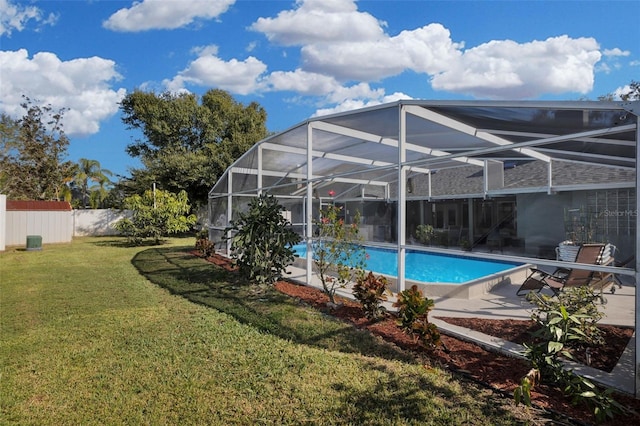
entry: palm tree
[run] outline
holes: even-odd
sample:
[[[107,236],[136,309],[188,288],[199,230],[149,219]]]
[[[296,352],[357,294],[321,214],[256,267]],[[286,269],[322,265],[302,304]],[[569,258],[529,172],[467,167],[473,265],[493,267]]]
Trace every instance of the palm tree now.
[[[102,208],[103,204],[109,193],[110,189],[107,187],[113,183],[105,176],[97,180],[98,184],[91,187],[90,190],[89,202],[92,209]]]
[[[98,182],[103,189],[107,183],[111,183],[108,177],[113,175],[111,171],[101,168],[99,161],[82,158],[78,160],[78,165],[74,179],[75,182],[80,189],[82,197],[82,205],[86,210],[89,193],[89,181]]]

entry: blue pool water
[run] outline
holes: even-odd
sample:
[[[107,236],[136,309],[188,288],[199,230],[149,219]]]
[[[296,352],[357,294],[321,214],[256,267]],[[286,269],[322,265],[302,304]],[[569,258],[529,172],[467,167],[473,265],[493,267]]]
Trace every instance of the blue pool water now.
[[[405,258],[405,278],[411,280],[434,283],[463,283],[513,268],[522,264],[513,262],[484,260],[456,255],[407,250]],[[372,247],[365,247],[367,255],[367,270],[371,270],[377,273],[392,276],[397,276],[397,254],[395,250]],[[306,258],[306,244],[300,244],[293,247],[296,254],[302,258]]]

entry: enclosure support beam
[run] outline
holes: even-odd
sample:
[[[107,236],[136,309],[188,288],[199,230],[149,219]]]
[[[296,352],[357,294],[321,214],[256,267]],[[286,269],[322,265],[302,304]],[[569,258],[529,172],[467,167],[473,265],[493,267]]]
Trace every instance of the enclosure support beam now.
[[[232,219],[232,215],[233,211],[232,207],[233,195],[233,172],[229,171],[228,175],[227,184],[227,215],[226,226],[229,227]],[[229,255],[231,254],[231,231],[227,231],[226,236],[226,254]]]
[[[472,198],[468,198],[468,233],[467,238],[470,244],[471,248],[473,248],[474,240],[474,208],[473,202],[474,204],[474,199]]]
[[[398,267],[397,280],[398,292],[405,291],[405,262],[406,240],[406,178],[408,166],[402,166],[406,161],[406,115],[405,106],[400,103],[399,112],[399,125],[398,148],[398,186],[396,227]]]
[[[548,167],[547,172],[548,188],[547,193],[552,195],[553,191],[552,189],[553,185],[553,162],[549,161],[547,165]]]
[[[636,241],[635,246],[635,281],[636,285],[635,292],[635,331],[640,324],[640,292],[638,286],[640,282],[640,235],[638,231],[640,230],[640,216],[637,211],[638,207],[637,197],[636,199],[635,224],[636,233],[635,234]],[[640,378],[639,374],[640,368],[640,337],[636,332],[635,343],[635,366],[633,374],[635,381],[635,397],[640,399]],[[636,191],[636,198],[638,195],[638,189],[640,186],[640,175],[638,172],[640,149],[640,125],[636,124]],[[636,113],[636,123],[640,120],[640,116]]]
[[[311,286],[312,278],[313,254],[312,238],[313,234],[313,172],[312,168],[313,162],[313,140],[312,142],[313,128],[309,123],[307,126],[307,148],[306,152],[307,156],[307,184],[305,220],[306,226],[305,234],[306,240],[306,284]]]
[[[409,106],[408,112],[423,119],[434,122],[452,129],[478,138],[497,145],[505,146],[512,145],[512,142],[498,136],[485,132],[466,124],[443,115],[431,110],[416,106]],[[547,156],[530,149],[517,149],[517,151],[529,156],[546,162],[550,161],[550,157]]]
[[[263,184],[262,180],[263,172],[263,164],[262,166],[263,158],[263,149],[261,145],[258,146],[257,159],[257,194],[258,196],[262,195],[263,189],[262,190]]]

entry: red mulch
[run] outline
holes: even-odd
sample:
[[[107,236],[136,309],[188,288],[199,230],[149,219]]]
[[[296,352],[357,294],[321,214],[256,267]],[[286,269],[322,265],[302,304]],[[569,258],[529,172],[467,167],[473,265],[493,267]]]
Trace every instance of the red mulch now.
[[[285,281],[279,281],[274,285],[277,290],[351,324],[360,329],[365,329],[404,349],[416,352],[426,364],[447,368],[510,395],[531,367],[527,362],[486,350],[476,344],[442,334],[443,346],[432,351],[427,351],[421,347],[398,327],[396,317],[390,313],[385,319],[375,322],[366,319],[358,302],[341,298],[342,306],[332,309],[327,308],[328,297],[318,289]],[[473,318],[443,318],[444,321],[517,343],[521,344],[530,340],[530,332],[536,327],[532,321],[514,320],[500,320]],[[582,405],[574,406],[557,389],[539,384],[532,392],[532,400],[536,406],[562,414],[582,423],[593,423],[594,419],[591,409]],[[591,353],[591,367],[610,371],[629,341],[633,330],[625,327],[601,326],[607,342],[606,348],[594,350]],[[615,400],[640,414],[640,401],[628,396],[616,394]],[[612,421],[603,424],[640,424],[640,415],[635,416],[618,416]],[[209,260],[228,270],[233,270],[227,258],[215,256]]]

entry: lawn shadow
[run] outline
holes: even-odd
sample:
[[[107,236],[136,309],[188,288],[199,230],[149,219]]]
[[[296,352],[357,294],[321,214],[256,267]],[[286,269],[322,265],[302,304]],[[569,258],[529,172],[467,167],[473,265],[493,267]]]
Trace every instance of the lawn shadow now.
[[[430,424],[449,424],[455,417],[450,411],[466,412],[479,409],[487,417],[503,418],[513,411],[509,409],[510,399],[506,398],[495,397],[492,391],[478,384],[468,384],[464,392],[470,391],[469,386],[476,387],[477,397],[473,399],[464,399],[459,397],[446,380],[444,382],[441,376],[433,375],[416,375],[414,380],[408,381],[397,375],[386,366],[372,359],[367,361],[369,369],[382,373],[381,378],[374,388],[363,389],[357,386],[349,386],[342,384],[335,384],[334,388],[340,392],[342,400],[340,418],[361,418],[363,424],[386,418],[401,418],[411,423],[422,424],[426,419],[430,419]],[[436,404],[425,404],[425,399],[419,395],[426,389],[445,406],[438,408]],[[490,396],[486,397],[487,392]]]
[[[170,241],[169,239],[162,239],[158,242],[152,239],[145,239],[138,243],[134,243],[123,236],[114,236],[113,239],[106,239],[92,242],[93,245],[100,247],[117,247],[121,248],[144,247],[162,247],[167,245]],[[181,235],[177,236],[172,236],[170,240],[182,240],[193,239],[193,235]]]
[[[247,284],[240,279],[237,273],[230,272],[191,254],[192,247],[173,247],[151,247],[136,254],[132,260],[132,264],[142,275],[155,284],[194,303],[209,307],[233,316],[237,320],[258,330],[296,343],[349,353],[357,353],[368,356],[378,356],[383,358],[415,363],[415,356],[389,343],[380,340],[368,333],[320,312],[268,286],[260,286]]]

